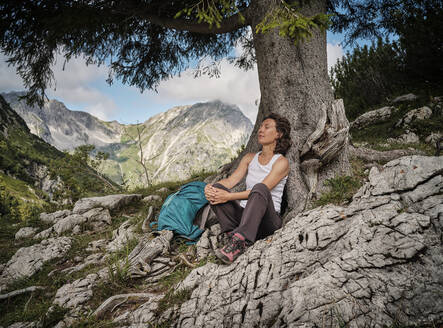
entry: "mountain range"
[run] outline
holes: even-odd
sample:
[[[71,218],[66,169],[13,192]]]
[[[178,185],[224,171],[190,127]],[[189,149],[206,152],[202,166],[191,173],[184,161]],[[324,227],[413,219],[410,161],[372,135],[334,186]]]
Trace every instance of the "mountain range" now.
[[[61,150],[71,151],[80,145],[91,144],[95,146],[97,151],[102,151],[109,154],[109,159],[104,162],[99,169],[118,184],[124,183],[127,187],[146,186],[148,182],[143,168],[139,162],[142,151],[150,183],[186,179],[195,172],[215,170],[235,156],[248,139],[253,127],[250,121],[237,106],[215,101],[185,106],[178,106],[156,115],[142,123],[125,125],[116,121],[106,122],[99,119],[86,112],[69,110],[63,103],[57,100],[47,100],[43,107],[29,106],[18,98],[25,93],[17,92],[1,94],[10,105],[24,120],[33,134],[37,135],[50,144]]]

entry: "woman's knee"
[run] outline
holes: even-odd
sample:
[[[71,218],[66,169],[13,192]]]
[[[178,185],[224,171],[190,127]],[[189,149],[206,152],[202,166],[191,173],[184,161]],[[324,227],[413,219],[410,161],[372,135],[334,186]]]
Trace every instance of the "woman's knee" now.
[[[255,184],[251,191],[251,195],[250,196],[253,194],[257,194],[264,198],[266,200],[272,197],[270,191],[266,185],[262,183],[258,183],[256,184]]]

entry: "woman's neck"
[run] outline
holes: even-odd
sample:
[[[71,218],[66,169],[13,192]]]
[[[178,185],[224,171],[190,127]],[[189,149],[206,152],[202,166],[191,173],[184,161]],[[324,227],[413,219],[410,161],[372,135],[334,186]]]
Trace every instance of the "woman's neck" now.
[[[263,145],[261,153],[264,158],[270,157],[274,155],[275,145],[273,144],[269,144],[271,145]]]

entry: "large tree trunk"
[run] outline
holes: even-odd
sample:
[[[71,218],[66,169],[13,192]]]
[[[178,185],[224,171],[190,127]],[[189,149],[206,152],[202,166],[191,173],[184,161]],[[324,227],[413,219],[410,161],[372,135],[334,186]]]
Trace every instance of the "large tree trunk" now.
[[[287,156],[291,163],[291,170],[287,184],[288,209],[297,213],[303,210],[306,204],[310,189],[301,168],[301,162],[310,158],[309,154],[301,158],[301,151],[309,137],[316,130],[317,125],[323,114],[322,107],[329,113],[333,102],[333,93],[328,81],[326,45],[326,32],[315,31],[309,40],[295,45],[293,41],[288,38],[279,36],[277,31],[273,31],[266,34],[259,34],[255,33],[255,27],[271,9],[278,5],[279,1],[271,0],[261,0],[251,3],[253,15],[251,24],[256,55],[261,95],[261,99],[256,123],[249,142],[246,148],[246,152],[256,152],[259,148],[257,141],[257,132],[262,119],[271,112],[275,112],[289,119],[292,128],[291,135],[293,144]],[[317,190],[321,190],[324,180],[335,175],[349,174],[349,166],[347,150],[347,129],[346,140],[337,158],[327,163],[323,163],[318,172],[318,179]],[[326,11],[326,0],[311,0],[302,10],[302,14],[309,15]],[[325,122],[327,127],[331,122]]]

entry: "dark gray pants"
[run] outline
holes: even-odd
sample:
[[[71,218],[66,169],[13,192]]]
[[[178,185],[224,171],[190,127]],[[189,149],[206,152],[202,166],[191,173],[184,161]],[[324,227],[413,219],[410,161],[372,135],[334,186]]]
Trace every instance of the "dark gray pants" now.
[[[275,210],[271,195],[267,186],[260,182],[253,187],[250,194],[245,208],[241,207],[238,201],[231,201],[224,203],[211,206],[220,223],[222,232],[237,232],[243,235],[249,241],[254,242],[258,239],[262,239],[271,234],[276,230],[281,228],[282,222],[281,218]],[[230,190],[220,184],[217,183],[213,186],[230,192]]]

